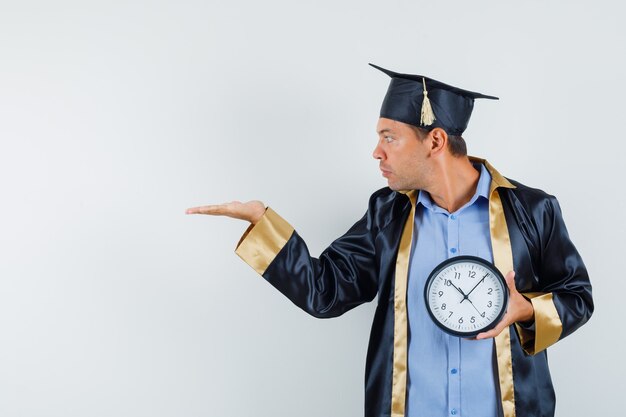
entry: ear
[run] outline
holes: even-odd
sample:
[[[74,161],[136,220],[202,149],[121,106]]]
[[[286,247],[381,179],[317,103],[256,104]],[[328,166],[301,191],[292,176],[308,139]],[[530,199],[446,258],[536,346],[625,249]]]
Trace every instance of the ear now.
[[[447,149],[448,140],[448,136],[444,129],[437,127],[430,131],[430,134],[432,138],[431,147],[431,153],[433,156],[439,154],[443,152]]]

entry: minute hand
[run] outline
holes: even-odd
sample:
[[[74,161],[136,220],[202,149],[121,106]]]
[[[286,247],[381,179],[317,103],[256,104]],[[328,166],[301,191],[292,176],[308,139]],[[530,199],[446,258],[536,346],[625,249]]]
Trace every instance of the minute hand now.
[[[466,298],[474,291],[479,284],[483,282],[485,278],[490,274],[488,272],[471,290],[467,293]]]

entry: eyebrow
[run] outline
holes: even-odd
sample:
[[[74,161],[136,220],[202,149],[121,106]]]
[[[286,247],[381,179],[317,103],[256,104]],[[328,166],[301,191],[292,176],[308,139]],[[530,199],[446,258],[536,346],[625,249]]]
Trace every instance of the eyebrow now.
[[[377,132],[379,134],[386,133],[388,132],[393,133],[393,131],[392,130],[388,128],[384,128]]]

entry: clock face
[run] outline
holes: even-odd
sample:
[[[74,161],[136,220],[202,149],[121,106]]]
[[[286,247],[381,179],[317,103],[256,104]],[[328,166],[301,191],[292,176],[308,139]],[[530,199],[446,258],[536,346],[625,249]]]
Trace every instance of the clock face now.
[[[436,324],[446,332],[456,336],[467,337],[472,337],[495,326],[505,313],[508,301],[508,289],[502,275],[494,265],[481,258],[470,256],[458,256],[444,261],[433,270],[426,282],[425,295],[427,310]]]

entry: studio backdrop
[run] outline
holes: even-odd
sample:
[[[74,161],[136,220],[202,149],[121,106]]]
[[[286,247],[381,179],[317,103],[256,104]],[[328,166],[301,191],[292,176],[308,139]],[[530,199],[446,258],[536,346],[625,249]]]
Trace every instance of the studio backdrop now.
[[[187,207],[236,200],[260,199],[290,222],[316,255],[364,215],[370,194],[387,184],[371,154],[378,139],[375,127],[389,78],[366,64],[371,62],[399,72],[422,74],[473,90],[500,97],[500,101],[477,101],[465,136],[470,154],[487,159],[504,175],[557,196],[569,231],[589,270],[597,310],[587,325],[548,350],[559,416],[619,415],[622,374],[620,334],[622,295],[626,290],[622,272],[624,219],[622,120],[625,83],[623,4],[612,1],[529,1],[521,3],[490,1],[177,1],[3,1],[0,7],[0,415],[8,417],[351,416],[362,416],[365,355],[376,300],[332,320],[308,317],[236,256],[233,250],[248,224],[228,218],[184,215]]]

